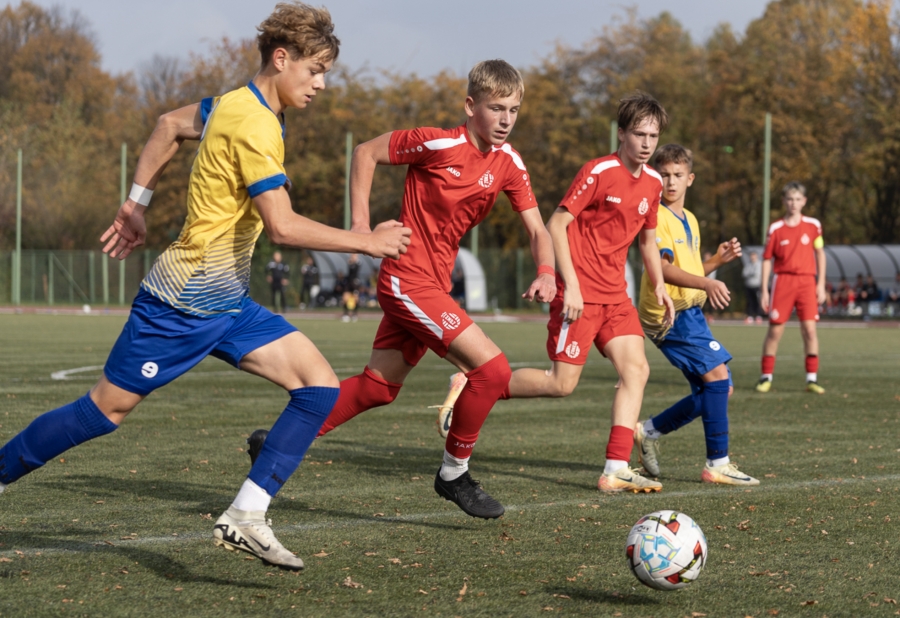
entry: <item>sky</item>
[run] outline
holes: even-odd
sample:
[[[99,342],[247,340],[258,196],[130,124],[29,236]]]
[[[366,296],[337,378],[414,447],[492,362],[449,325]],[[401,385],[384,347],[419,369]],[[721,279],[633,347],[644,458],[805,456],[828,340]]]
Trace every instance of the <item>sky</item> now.
[[[446,69],[463,76],[474,63],[488,58],[503,58],[522,70],[535,65],[550,55],[558,42],[576,49],[626,14],[627,7],[636,7],[639,17],[653,17],[667,10],[687,28],[696,42],[706,40],[720,23],[729,22],[735,31],[743,32],[750,21],[762,16],[767,0],[639,0],[632,2],[611,2],[604,0],[371,0],[307,0],[311,4],[329,7],[342,43],[339,63],[355,71],[363,69],[429,76]],[[255,27],[270,13],[277,0],[159,0],[136,2],[132,0],[31,0],[42,6],[77,10],[91,26],[102,57],[103,68],[112,73],[135,71],[156,55],[184,58],[191,52],[204,54],[212,43],[226,36],[234,40],[255,37]]]

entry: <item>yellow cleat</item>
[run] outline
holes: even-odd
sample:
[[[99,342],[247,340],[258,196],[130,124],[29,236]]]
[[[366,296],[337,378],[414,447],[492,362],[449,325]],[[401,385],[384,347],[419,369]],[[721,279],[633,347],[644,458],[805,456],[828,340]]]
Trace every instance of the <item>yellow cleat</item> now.
[[[603,473],[598,482],[598,490],[605,493],[616,493],[628,491],[634,493],[643,493],[657,492],[661,491],[662,486],[659,482],[653,481],[642,476],[633,469],[626,467],[610,474]]]
[[[755,388],[756,392],[763,393],[768,393],[770,390],[772,385],[772,381],[763,377],[758,383]]]
[[[739,471],[737,467],[733,462],[719,466],[711,467],[707,464],[701,474],[701,482],[708,483],[747,486],[751,486],[760,485],[758,480]]]
[[[459,372],[452,375],[450,379],[449,391],[443,404],[436,406],[429,406],[429,408],[435,408],[439,409],[439,414],[437,420],[438,430],[442,438],[447,438],[452,421],[453,408],[464,387],[467,383],[467,379],[464,373]]]
[[[825,394],[825,389],[819,385],[814,381],[809,381],[806,386],[806,390],[813,393],[818,394]]]

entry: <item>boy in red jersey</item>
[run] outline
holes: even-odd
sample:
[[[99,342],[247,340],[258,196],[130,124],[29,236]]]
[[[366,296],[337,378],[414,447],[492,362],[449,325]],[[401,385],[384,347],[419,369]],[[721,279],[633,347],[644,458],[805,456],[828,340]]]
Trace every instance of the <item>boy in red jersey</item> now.
[[[769,227],[762,268],[761,308],[769,313],[770,323],[763,350],[761,379],[756,386],[756,392],[767,393],[771,388],[777,350],[787,320],[796,306],[804,346],[807,377],[807,391],[819,394],[826,392],[817,382],[818,360],[818,346],[816,323],[819,319],[818,306],[825,302],[826,260],[821,224],[816,218],[802,216],[801,212],[807,201],[805,186],[798,182],[790,182],[783,188],[782,199],[787,214]],[[774,276],[770,295],[769,278],[774,268]]]
[[[627,294],[624,270],[628,249],[635,237],[640,236],[640,251],[658,303],[666,307],[665,320],[671,323],[675,310],[665,289],[660,258],[656,245],[655,229],[662,186],[660,175],[647,164],[669,119],[659,102],[645,94],[635,94],[620,101],[618,112],[618,137],[621,145],[617,153],[588,162],[582,167],[547,226],[553,241],[557,266],[557,294],[550,307],[547,350],[553,364],[551,370],[521,369],[515,371],[502,398],[567,397],[578,383],[592,343],[616,366],[620,380],[612,407],[612,424],[606,451],[606,463],[597,487],[603,492],[658,492],[662,486],[629,468],[635,424],[640,412],[644,387],[650,374],[643,343],[644,334],[636,310]],[[455,393],[452,387],[439,422],[455,427],[455,415],[451,424],[448,420]]]
[[[504,507],[485,492],[468,474],[468,461],[486,417],[509,383],[511,371],[505,356],[450,296],[452,271],[462,236],[487,217],[500,191],[505,192],[526,228],[539,275],[523,296],[545,303],[556,294],[552,241],[543,223],[522,158],[506,141],[516,121],[525,87],[520,73],[502,59],[478,63],[470,72],[465,108],[467,123],[452,129],[422,128],[389,132],[355,148],[351,169],[352,231],[370,232],[369,198],[376,165],[408,165],[400,220],[414,231],[402,261],[383,261],[376,294],[385,313],[376,335],[368,365],[362,373],[341,382],[339,399],[320,431],[321,436],[364,411],[393,402],[408,375],[429,348],[455,365],[469,379],[459,398],[459,412],[446,441],[443,463],[435,478],[435,491],[473,517],[496,518],[503,514]]]

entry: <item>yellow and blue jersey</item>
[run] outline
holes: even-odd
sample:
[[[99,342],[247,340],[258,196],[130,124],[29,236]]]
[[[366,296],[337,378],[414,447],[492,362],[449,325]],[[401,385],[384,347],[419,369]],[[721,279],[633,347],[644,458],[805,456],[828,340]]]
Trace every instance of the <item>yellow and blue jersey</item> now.
[[[656,242],[662,258],[668,259],[676,266],[690,274],[706,277],[700,250],[700,236],[699,227],[696,217],[687,210],[683,210],[683,218],[678,216],[662,203],[657,214]],[[638,307],[639,318],[645,333],[653,342],[658,343],[665,339],[669,329],[664,323],[665,307],[658,304],[646,271],[642,277]],[[705,291],[666,284],[666,289],[674,304],[676,315],[693,307],[702,307],[707,298]]]
[[[262,220],[251,199],[260,194],[289,184],[284,168],[284,120],[274,114],[253,82],[215,99],[206,99],[200,104],[204,128],[189,180],[186,221],[178,238],[156,261],[142,283],[144,290],[182,312],[203,317],[239,313],[243,298],[248,295],[251,259],[256,241],[263,228]]]

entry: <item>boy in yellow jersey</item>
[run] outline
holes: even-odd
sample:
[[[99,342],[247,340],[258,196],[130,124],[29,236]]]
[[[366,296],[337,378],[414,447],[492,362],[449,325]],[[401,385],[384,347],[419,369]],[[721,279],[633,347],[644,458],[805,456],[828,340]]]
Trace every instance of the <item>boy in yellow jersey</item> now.
[[[259,375],[288,390],[290,398],[231,507],[216,522],[213,533],[216,545],[246,551],[273,565],[294,570],[303,569],[303,562],[280,544],[267,523],[266,514],[271,499],[297,467],[337,398],[339,382],[330,366],[311,341],[284,320],[251,300],[248,294],[250,262],[255,242],[264,228],[274,243],[311,249],[365,253],[373,256],[397,258],[409,242],[410,230],[390,221],[365,234],[333,229],[293,213],[287,190],[289,183],[284,169],[283,112],[287,107],[304,108],[325,85],[324,76],[338,55],[339,44],[328,11],[294,3],[280,5],[257,29],[262,68],[246,87],[163,116],[140,156],[132,192],[103,238],[106,253],[123,258],[144,241],[144,210],[164,168],[184,139],[201,139],[189,181],[186,222],[178,239],[161,255],[141,285],[126,326],[110,354],[101,379],[83,398],[42,415],[0,449],[0,490],[76,445],[112,432],[147,395],[188,371],[210,354],[244,371]]]
[[[673,324],[668,325],[646,273],[642,278],[638,313],[645,333],[673,365],[682,371],[691,386],[692,393],[655,417],[637,424],[634,433],[641,463],[650,475],[659,477],[658,438],[689,423],[699,416],[703,419],[708,460],[700,477],[703,482],[737,485],[758,485],[757,480],[739,471],[728,457],[728,422],[727,409],[731,386],[728,364],[732,357],[713,336],[703,315],[702,308],[708,298],[714,308],[723,309],[730,303],[730,293],[724,283],[708,277],[711,272],[742,255],[740,244],[735,238],[720,245],[716,254],[704,262],[701,257],[699,226],[694,215],[684,208],[685,194],[694,179],[691,151],[679,145],[670,144],[658,149],[654,164],[663,181],[663,194],[656,231],[656,241],[662,260],[664,281],[677,313]]]

